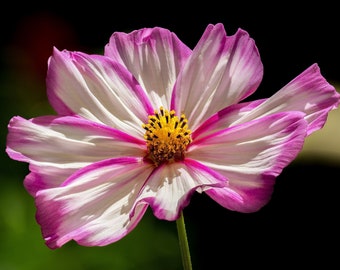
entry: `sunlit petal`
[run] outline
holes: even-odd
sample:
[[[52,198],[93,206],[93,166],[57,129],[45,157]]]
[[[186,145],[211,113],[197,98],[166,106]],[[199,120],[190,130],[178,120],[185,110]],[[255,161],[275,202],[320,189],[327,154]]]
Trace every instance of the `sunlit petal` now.
[[[60,187],[43,190],[39,191],[36,196],[37,214],[37,220],[42,228],[42,232],[48,246],[53,249],[61,246],[70,240],[74,240],[80,244],[86,246],[102,246],[119,240],[132,230],[139,222],[147,208],[147,204],[140,204],[134,209],[135,200],[140,190],[152,169],[150,165],[134,158],[118,158],[91,164],[73,175]]]
[[[196,160],[225,176],[228,180],[228,185],[224,191],[220,190],[216,191],[207,191],[207,193],[212,195],[217,202],[230,209],[242,212],[251,212],[256,211],[269,201],[272,191],[275,178],[282,170],[286,166],[294,159],[301,149],[306,135],[307,122],[304,119],[304,113],[292,112],[290,113],[278,113],[226,129],[206,137],[200,140],[196,140],[189,149],[188,157]]]
[[[231,126],[239,119],[244,115],[249,113],[255,108],[265,101],[265,99],[255,100],[256,101],[240,103],[229,106],[222,110],[214,114],[208,119],[204,122],[193,132],[192,136],[193,140],[197,140],[201,138],[217,132],[227,128]]]
[[[214,25],[209,25],[197,45],[183,70],[179,75],[173,94],[172,108],[180,112],[184,112],[190,121],[190,125],[193,130],[201,123],[213,114],[229,105],[236,103],[253,93],[261,82],[263,72],[263,68],[258,51],[253,40],[249,37],[248,33],[240,29],[232,36],[226,36],[225,30],[221,24]]]
[[[155,216],[160,219],[173,220],[178,218],[182,209],[189,204],[191,196],[195,191],[200,192],[204,191],[207,187],[216,186],[223,186],[227,183],[225,177],[205,166],[193,160],[187,159],[185,162],[181,162],[165,164],[153,172],[143,189],[141,194],[138,199],[138,203],[143,202],[150,204]]]
[[[178,74],[189,55],[191,51],[186,45],[181,42],[175,34],[166,29],[156,27],[154,28],[145,28],[140,30],[136,30],[129,33],[116,32],[111,36],[110,41],[105,48],[105,55],[110,57],[126,66],[128,70],[132,73],[148,94],[154,108],[158,108],[164,106],[169,109],[172,90]]]
[[[29,162],[31,174],[25,179],[25,184],[30,193],[35,193],[37,189],[52,187],[57,186],[78,169],[97,161],[115,157],[128,156],[143,156],[145,151],[145,143],[118,130],[90,121],[77,117],[66,117],[45,116],[27,120],[20,117],[13,117],[10,122],[8,127],[9,131],[7,138],[7,152],[11,158],[21,161]]]
[[[300,111],[306,113],[305,118],[308,123],[308,130],[307,135],[323,127],[327,118],[329,111],[338,107],[340,100],[340,94],[336,92],[335,88],[327,82],[320,72],[319,66],[315,63],[267,100],[255,109],[236,120],[234,124],[239,123],[243,123],[250,120],[278,112],[291,111]]]
[[[141,126],[147,119],[147,115],[153,112],[153,108],[144,92],[128,70],[121,65],[106,57],[98,55],[89,55],[77,52],[59,51],[55,48],[52,56],[49,60],[49,67],[47,77],[48,95],[51,104],[59,114],[77,114],[87,119],[113,127],[129,133],[135,136],[142,136],[143,131]]]

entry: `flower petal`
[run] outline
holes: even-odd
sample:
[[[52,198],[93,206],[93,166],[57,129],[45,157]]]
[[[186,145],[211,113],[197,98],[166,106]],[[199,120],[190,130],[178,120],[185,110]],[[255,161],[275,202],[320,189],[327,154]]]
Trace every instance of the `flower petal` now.
[[[329,112],[337,107],[340,102],[340,95],[333,86],[329,84],[321,74],[318,65],[315,64],[311,66],[276,93],[265,102],[247,114],[243,115],[233,124],[242,123],[267,115],[279,112],[290,111],[300,111],[306,113],[305,118],[308,123],[308,128],[307,135],[323,127],[327,118]]]
[[[178,162],[166,164],[159,167],[151,175],[138,199],[137,205],[142,202],[150,204],[155,216],[160,219],[170,220],[171,221],[179,218],[180,212],[184,207],[188,205],[192,194],[195,191],[201,192],[208,187],[215,186],[223,186],[227,183],[225,177],[203,165],[191,159],[187,159],[183,162]]]
[[[128,33],[115,32],[111,37],[108,45],[106,45],[104,54],[112,58],[125,66],[132,73],[148,94],[154,108],[158,108],[162,106],[169,108],[171,94],[175,81],[180,70],[191,52],[189,48],[179,40],[175,34],[166,29],[157,27],[153,28],[145,28]]]
[[[242,212],[253,212],[258,210],[269,201],[272,193],[275,178],[282,170],[286,166],[293,160],[302,148],[306,134],[307,123],[304,118],[304,114],[299,112],[290,112],[288,113],[278,113],[228,128],[199,140],[194,141],[188,148],[188,158],[194,159],[211,168],[224,176],[228,179],[228,186],[222,189],[216,188],[211,188],[205,192],[223,206],[231,210]]]
[[[131,74],[126,68],[106,57],[98,55],[88,55],[83,53],[63,51],[61,52],[54,48],[53,54],[49,60],[49,65],[47,77],[47,86],[48,96],[51,104],[58,113],[62,115],[77,114],[87,119],[113,127],[133,135],[142,137],[144,132],[141,125],[147,121],[147,116],[153,113],[153,108],[143,90]]]
[[[198,127],[192,134],[192,139],[195,140],[199,139],[227,128],[233,125],[234,121],[235,122],[244,115],[248,113],[255,108],[265,101],[265,99],[260,99],[255,101],[249,102],[245,102],[231,105],[214,114]]]
[[[256,46],[254,42],[245,31],[240,28],[234,36],[226,36],[224,28],[222,24],[208,26],[205,31],[184,68],[180,74],[176,83],[172,99],[172,108],[179,112],[184,112],[189,120],[189,125],[193,131],[205,120],[213,114],[229,105],[236,103],[253,93],[261,82],[263,74],[263,66]]]
[[[145,142],[137,139],[124,133],[106,126],[77,117],[66,117],[46,116],[27,120],[20,117],[13,117],[10,121],[8,128],[7,145],[6,151],[12,159],[30,163],[30,168],[31,174],[25,178],[25,186],[32,195],[39,189],[57,186],[61,184],[65,179],[78,169],[87,165],[93,162],[114,157],[127,156],[143,156],[145,149]]]
[[[37,216],[37,221],[41,226],[43,235],[47,245],[53,249],[60,247],[71,240],[75,240],[78,244],[86,246],[103,246],[119,240],[135,228],[135,227],[141,219],[147,208],[147,204],[140,204],[134,209],[135,200],[140,190],[153,168],[152,165],[144,163],[141,159],[131,158],[118,158],[95,163],[77,172],[66,181],[63,186],[39,191],[36,196]]]

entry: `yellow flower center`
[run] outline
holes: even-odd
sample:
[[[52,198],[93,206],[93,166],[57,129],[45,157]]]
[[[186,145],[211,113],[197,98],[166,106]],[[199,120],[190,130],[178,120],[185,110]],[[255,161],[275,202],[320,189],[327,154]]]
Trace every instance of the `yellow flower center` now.
[[[170,162],[184,159],[184,154],[188,145],[191,141],[191,131],[188,129],[187,120],[183,113],[180,118],[176,116],[174,110],[170,111],[166,110],[161,106],[159,112],[155,109],[154,115],[149,115],[148,119],[148,123],[142,126],[146,131],[144,137],[146,141],[148,152],[148,157],[154,162],[155,166],[165,162]]]

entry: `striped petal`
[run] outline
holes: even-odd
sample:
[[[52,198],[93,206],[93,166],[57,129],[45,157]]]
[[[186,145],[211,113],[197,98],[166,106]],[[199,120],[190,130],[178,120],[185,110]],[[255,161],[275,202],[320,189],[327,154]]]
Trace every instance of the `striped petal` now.
[[[157,27],[153,28],[144,28],[140,30],[136,30],[130,33],[115,32],[111,37],[109,43],[105,48],[104,54],[112,58],[122,64],[132,73],[148,94],[154,108],[159,108],[161,105],[168,109],[170,105],[170,100],[171,94],[175,81],[180,70],[191,52],[189,48],[179,40],[175,34],[166,29]]]
[[[139,196],[137,204],[142,203],[150,204],[155,216],[160,219],[170,220],[171,221],[179,218],[180,212],[184,207],[188,205],[192,194],[196,191],[200,192],[204,191],[207,187],[216,186],[223,186],[226,184],[226,180],[224,176],[193,160],[187,159],[183,162],[169,163],[161,166],[153,172],[146,184],[140,196]]]
[[[43,235],[47,245],[53,249],[60,247],[71,240],[75,240],[78,244],[86,246],[103,246],[119,240],[135,228],[135,227],[141,219],[147,208],[147,204],[140,204],[136,207],[133,206],[141,188],[148,177],[152,170],[152,165],[144,163],[141,159],[131,158],[119,158],[99,162],[90,165],[80,170],[70,177],[62,186],[54,188],[42,190],[38,192],[35,199],[37,208],[37,221],[41,226]]]
[[[47,77],[47,90],[50,103],[59,114],[64,115],[77,114],[87,119],[113,127],[128,133],[132,135],[142,137],[143,133],[141,125],[147,121],[147,116],[153,112],[153,108],[144,92],[128,70],[118,63],[106,57],[98,55],[88,55],[83,53],[63,51],[61,52],[55,48],[53,54],[49,60],[49,65]]]
[[[65,117],[45,116],[28,120],[18,117],[13,117],[9,123],[7,139],[7,152],[12,159],[30,163],[30,169],[31,173],[25,178],[25,186],[32,195],[39,189],[59,186],[68,177],[77,170],[94,162],[114,157],[127,156],[144,156],[145,146],[144,141],[135,138],[124,133],[106,126],[77,117]]]
[[[329,111],[337,108],[340,102],[340,95],[333,86],[329,84],[321,74],[318,64],[314,64],[290,82],[266,101],[261,104],[247,114],[243,114],[240,118],[236,120],[233,124],[241,123],[278,112],[293,111],[300,111],[305,113],[305,118],[308,123],[308,127],[307,136],[323,127],[327,118]]]
[[[228,128],[199,140],[195,140],[188,148],[188,158],[194,159],[212,169],[225,176],[228,180],[228,186],[224,188],[211,188],[205,192],[223,206],[231,210],[242,212],[253,212],[258,210],[269,201],[272,193],[275,178],[282,170],[286,166],[293,160],[302,148],[306,132],[307,123],[304,119],[304,114],[299,112],[292,112],[288,113],[278,113]]]
[[[175,86],[172,98],[172,109],[178,112],[184,112],[189,120],[189,124],[192,130],[195,130],[202,122],[215,113],[229,105],[237,103],[251,94],[256,90],[262,79],[263,73],[263,66],[257,49],[254,42],[245,31],[239,29],[235,35],[227,37],[222,23],[216,25],[209,25],[191,55],[179,76]]]
[[[202,139],[201,138],[217,132],[225,129],[231,126],[243,116],[248,114],[254,109],[264,102],[266,100],[264,99],[254,101],[250,102],[245,102],[231,105],[214,114],[209,118],[195,130],[192,134],[192,140]]]

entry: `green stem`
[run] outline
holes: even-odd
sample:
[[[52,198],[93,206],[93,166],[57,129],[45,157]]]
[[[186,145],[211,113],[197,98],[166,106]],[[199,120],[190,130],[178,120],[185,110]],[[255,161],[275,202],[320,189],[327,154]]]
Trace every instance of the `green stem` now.
[[[180,248],[183,266],[183,269],[186,270],[192,270],[191,258],[190,253],[187,237],[184,219],[183,212],[181,212],[181,214],[179,218],[176,221],[178,235]]]

